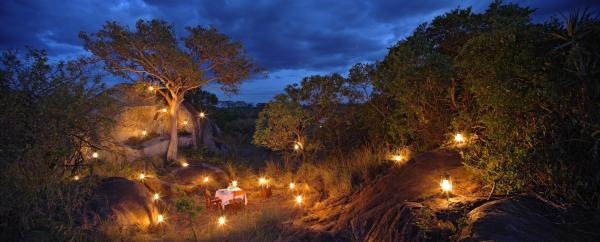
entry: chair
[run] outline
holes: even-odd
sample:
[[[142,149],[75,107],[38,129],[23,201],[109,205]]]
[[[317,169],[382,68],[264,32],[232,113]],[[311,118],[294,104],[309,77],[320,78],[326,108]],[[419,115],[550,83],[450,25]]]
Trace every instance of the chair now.
[[[213,208],[220,209],[221,209],[221,199],[215,198],[212,194],[208,189],[206,189],[204,190],[204,194],[206,201],[206,207],[209,209]]]
[[[234,206],[232,206],[235,210],[240,209],[245,207],[245,198],[242,198],[246,196],[244,191],[233,191],[234,200],[230,203]],[[241,198],[237,198],[239,197],[243,197]]]

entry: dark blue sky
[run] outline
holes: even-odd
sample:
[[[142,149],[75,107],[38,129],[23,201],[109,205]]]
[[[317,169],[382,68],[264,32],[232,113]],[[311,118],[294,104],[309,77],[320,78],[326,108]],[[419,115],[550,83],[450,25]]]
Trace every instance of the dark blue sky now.
[[[416,26],[454,8],[472,6],[475,11],[483,11],[491,1],[475,0],[391,0],[386,1],[324,0],[275,0],[271,1],[257,0],[208,0],[204,1],[164,0],[89,0],[67,1],[34,0],[26,1],[0,0],[0,49],[21,48],[26,45],[47,49],[52,59],[67,59],[86,53],[78,36],[79,31],[93,32],[98,30],[105,21],[112,20],[132,25],[138,19],[160,18],[173,23],[178,30],[190,25],[214,25],[221,31],[243,42],[251,57],[269,73],[267,78],[254,78],[242,84],[239,95],[230,97],[219,95],[222,100],[242,100],[252,102],[265,102],[281,91],[285,85],[298,82],[305,76],[335,72],[343,73],[356,62],[371,62],[381,59],[391,45],[411,33]],[[596,11],[599,0],[514,0],[514,2],[537,9],[535,19],[541,19],[576,8],[592,7]]]

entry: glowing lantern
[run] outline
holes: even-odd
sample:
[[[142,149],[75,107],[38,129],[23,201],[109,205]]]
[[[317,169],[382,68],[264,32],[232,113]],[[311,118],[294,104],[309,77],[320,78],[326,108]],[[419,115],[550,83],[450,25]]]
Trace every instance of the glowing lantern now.
[[[300,148],[301,147],[297,144],[294,145],[294,150],[299,150]]]
[[[220,216],[218,219],[218,222],[219,226],[223,226],[224,225],[226,221],[224,216]]]
[[[160,213],[157,217],[157,222],[160,223],[164,222],[164,216],[161,214]]]
[[[154,87],[153,86],[149,86],[148,89],[150,91],[154,91]]]
[[[265,177],[260,177],[262,178],[259,178],[259,184],[261,185],[265,185],[267,183],[267,179],[263,178]]]
[[[185,162],[184,161],[181,165],[184,167],[188,167],[189,165],[189,163]]]
[[[154,201],[159,200],[160,196],[158,193],[156,193],[153,195],[153,199]]]
[[[452,182],[451,177],[447,174],[443,176],[442,177],[440,182],[440,186],[443,192],[451,192],[452,188]]]
[[[292,191],[293,189],[294,191],[295,185],[292,181],[289,185],[289,187]]]
[[[204,183],[207,183],[209,181],[209,177],[207,176],[205,176],[203,180]]]
[[[462,143],[466,140],[465,139],[461,133],[457,133],[456,135],[455,133],[454,140],[454,141],[458,143]]]
[[[201,118],[205,118],[205,116],[206,116],[204,112],[200,112],[199,117]]]
[[[401,155],[394,155],[393,160],[397,162],[399,162],[403,161],[404,157]]]
[[[98,153],[97,152],[93,152],[92,157],[94,158],[98,158]]]
[[[188,121],[186,119],[184,122],[184,125],[187,125],[188,123]]]
[[[302,201],[302,196],[301,195],[297,195],[295,199],[296,203],[299,205],[301,205]]]
[[[77,181],[81,178],[77,175],[75,175],[73,178],[73,180]]]
[[[232,182],[232,187],[237,187],[238,182],[235,180],[233,181]]]
[[[167,112],[167,108],[163,108],[162,111],[164,113],[166,113]]]
[[[140,180],[144,180],[146,176],[144,173],[140,173],[139,178]]]
[[[142,130],[141,134],[143,135],[141,136],[146,136],[147,135],[147,131],[145,130],[146,129]]]

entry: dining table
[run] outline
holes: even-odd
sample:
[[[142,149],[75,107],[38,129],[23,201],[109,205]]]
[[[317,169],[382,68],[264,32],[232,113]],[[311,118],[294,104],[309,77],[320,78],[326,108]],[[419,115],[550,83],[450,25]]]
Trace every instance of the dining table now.
[[[228,188],[216,190],[215,194],[215,198],[217,198],[221,200],[221,205],[224,210],[225,206],[231,204],[233,201],[238,200],[242,200],[245,206],[246,204],[247,206],[247,197],[245,192],[241,188],[237,187],[228,187]]]

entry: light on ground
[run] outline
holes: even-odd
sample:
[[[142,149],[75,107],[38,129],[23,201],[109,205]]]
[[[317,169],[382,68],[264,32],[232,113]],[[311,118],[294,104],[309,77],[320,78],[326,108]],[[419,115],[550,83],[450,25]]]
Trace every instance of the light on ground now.
[[[295,187],[295,185],[292,181],[289,185],[289,187],[292,191]]]
[[[461,133],[457,133],[456,135],[455,133],[454,140],[455,142],[460,143],[464,142],[465,140],[462,134]]]
[[[144,173],[140,173],[139,178],[141,180],[145,179],[146,175]]]
[[[160,213],[157,217],[157,222],[160,223],[164,222],[164,216],[161,214]]]
[[[164,113],[166,113],[168,111],[167,108],[163,108],[162,111]]]
[[[154,87],[153,86],[149,86],[148,89],[150,91],[154,91]]]
[[[92,155],[93,158],[98,158],[98,153],[97,152],[93,152]]]
[[[259,184],[262,185],[266,184],[267,182],[267,181],[264,177],[260,177],[262,178],[259,178]]]
[[[143,135],[141,136],[146,136],[147,135],[147,131],[146,130],[142,130],[141,134]]]
[[[185,162],[184,161],[181,165],[184,167],[188,167],[189,165],[189,163]]]
[[[160,199],[160,195],[157,193],[156,192],[153,196],[153,200],[155,201]]]
[[[200,112],[199,117],[201,118],[203,118],[207,115],[203,112]]]
[[[204,183],[207,183],[209,181],[209,177],[207,176],[205,176],[203,180]]]
[[[297,195],[295,201],[296,199],[296,203],[299,205],[301,205],[302,201],[302,196],[301,195]]]
[[[226,221],[224,216],[220,216],[222,217],[219,217],[218,222],[219,226],[223,226],[224,225]]]
[[[394,161],[399,162],[403,161],[404,157],[401,155],[395,155],[393,158]]]
[[[73,178],[73,180],[77,181],[81,178],[77,175],[75,175]]]
[[[452,184],[451,177],[448,175],[444,175],[446,176],[443,176],[440,182],[440,186],[442,190],[442,191],[447,192],[451,192],[453,186]]]

